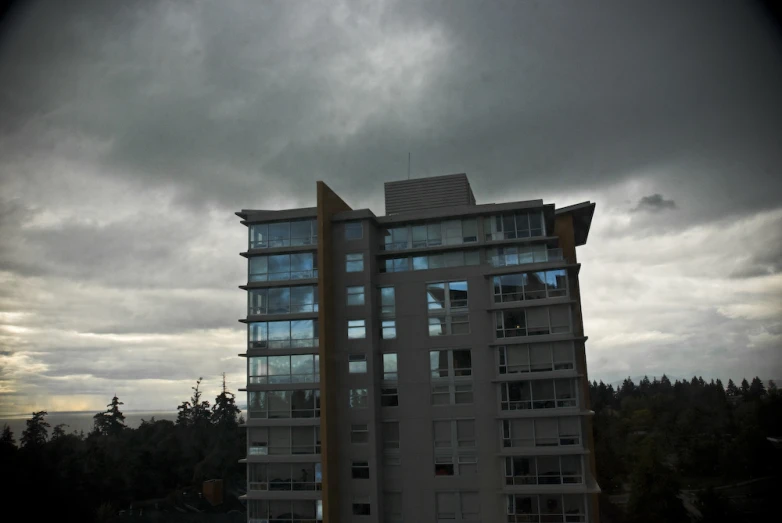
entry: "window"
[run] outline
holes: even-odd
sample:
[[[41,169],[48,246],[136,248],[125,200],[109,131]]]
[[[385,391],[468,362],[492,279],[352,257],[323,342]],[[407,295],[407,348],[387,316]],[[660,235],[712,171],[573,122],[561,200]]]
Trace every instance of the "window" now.
[[[395,257],[393,258],[388,258],[381,260],[379,271],[383,273],[404,272],[410,270],[409,261],[409,257]]]
[[[252,322],[248,324],[248,349],[270,349],[312,347],[318,347],[318,320],[294,320],[292,321],[258,322]]]
[[[362,339],[366,337],[366,333],[365,320],[361,319],[362,320],[348,320],[348,339]]]
[[[394,387],[382,387],[381,390],[381,407],[397,407],[399,403],[398,398],[398,388]]]
[[[363,226],[361,222],[345,222],[345,240],[359,240],[363,238]]]
[[[357,306],[364,305],[365,301],[365,290],[364,286],[348,286],[347,289],[347,306]]]
[[[488,241],[495,240],[525,238],[539,236],[543,236],[545,231],[542,214],[539,210],[532,212],[521,212],[498,215],[484,218],[484,225],[485,239]]]
[[[365,388],[358,389],[350,389],[349,393],[350,399],[350,408],[356,408],[356,409],[368,407],[368,390]]]
[[[396,327],[395,320],[382,320],[381,335],[381,339],[396,339]]]
[[[319,355],[286,355],[286,356],[248,357],[248,384],[273,384],[296,383],[319,383]]]
[[[469,334],[468,294],[466,281],[427,283],[427,304],[429,316],[429,335],[433,336],[453,334]]]
[[[502,420],[503,447],[534,447],[579,445],[581,440],[580,419],[577,415],[570,417]]]
[[[362,272],[364,269],[364,257],[363,253],[352,253],[346,255],[346,272]]]
[[[478,233],[477,218],[460,220],[452,220],[412,225],[403,225],[387,229],[383,238],[382,249],[389,251],[444,245],[455,245],[465,243],[476,242]]]
[[[369,463],[365,461],[353,461],[351,469],[352,479],[370,479]]]
[[[395,291],[393,286],[386,287],[380,287],[381,315],[386,317],[391,316],[391,317],[395,316]]]
[[[351,443],[357,444],[366,443],[369,441],[369,432],[367,424],[355,424],[351,426]]]
[[[531,263],[538,263],[560,261],[564,259],[561,249],[547,249],[545,245],[537,244],[538,245],[518,246],[491,248],[486,250],[487,262],[496,267],[513,266]]]
[[[362,354],[350,354],[349,357],[349,373],[353,374],[356,373],[367,373],[367,367],[366,356]]]
[[[286,314],[291,313],[309,313],[318,311],[318,294],[316,286],[298,286],[294,287],[277,287],[261,289],[253,289],[248,292],[248,315]]]
[[[558,370],[570,370],[575,368],[574,343],[570,341],[563,342],[511,345],[498,347],[499,363],[499,374],[538,372],[542,372]]]
[[[298,523],[304,521],[312,522],[323,520],[322,513],[322,500],[296,500],[292,501],[284,500],[248,500],[248,513],[249,521],[255,522],[260,521],[271,521],[283,523]]]
[[[320,431],[318,426],[305,426],[303,427],[254,427],[250,429],[248,436],[248,455],[293,455],[320,454]]]
[[[264,281],[278,281],[302,279],[317,278],[317,257],[310,253],[297,253],[293,254],[285,254],[266,256],[254,256],[249,258],[249,282]]]
[[[567,296],[567,276],[565,270],[553,270],[528,273],[507,274],[493,277],[494,291],[494,299],[495,303],[562,297]]]
[[[578,406],[575,384],[573,379],[558,379],[556,380],[539,380],[516,382],[504,382],[500,384],[501,394],[501,410],[547,409],[558,408],[572,408]]]
[[[383,380],[388,381],[396,381],[398,378],[398,374],[397,353],[383,353]]]
[[[370,503],[352,503],[352,509],[353,515],[360,515],[367,516],[371,515],[370,508]]]
[[[480,521],[480,509],[479,496],[478,492],[435,492],[436,499],[437,523],[445,523],[458,522],[471,523]]]
[[[257,249],[292,246],[313,245],[317,244],[317,224],[316,220],[309,219],[289,222],[281,222],[261,224],[254,224],[249,226],[249,245],[250,249]]]
[[[275,463],[250,463],[248,468],[249,482],[249,489],[261,491],[312,491],[321,490],[322,475],[320,463],[299,463],[295,464]]]
[[[435,475],[460,475],[477,473],[477,462],[475,432],[475,420],[434,420],[433,425],[434,453],[435,457]]]
[[[561,521],[577,523],[583,523],[587,521],[585,496],[581,494],[543,494],[539,495],[529,494],[513,494],[507,496],[507,506],[508,522],[512,523],[532,521]]]
[[[395,421],[391,422],[382,422],[383,450],[386,451],[398,451],[400,447],[399,422]]]
[[[430,370],[432,393],[432,405],[468,404],[473,402],[473,386],[471,378],[471,349],[444,350],[430,351]]]
[[[582,459],[580,455],[566,455],[564,456],[543,456],[531,457],[517,456],[505,458],[505,473],[506,485],[544,485],[567,484],[583,484],[583,474]]]
[[[559,305],[555,306],[530,308],[526,310],[508,310],[495,312],[496,334],[497,338],[530,336],[567,333],[571,331],[570,312],[570,305]]]
[[[250,419],[301,418],[309,418],[320,417],[320,389],[308,390],[299,389],[292,391],[281,390],[267,391],[254,391],[248,392],[248,415]]]

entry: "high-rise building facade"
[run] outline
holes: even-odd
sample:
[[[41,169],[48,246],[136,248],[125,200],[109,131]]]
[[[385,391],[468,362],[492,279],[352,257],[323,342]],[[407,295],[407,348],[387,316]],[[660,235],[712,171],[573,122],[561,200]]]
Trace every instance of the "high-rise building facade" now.
[[[593,448],[576,247],[586,243],[595,204],[587,202],[559,209],[540,200],[477,205],[466,174],[385,183],[386,216],[377,216],[367,209],[353,210],[323,182],[317,182],[317,207],[286,210],[244,210],[237,213],[249,230],[247,296],[247,382],[247,501],[249,522],[409,523],[596,522],[598,518]]]

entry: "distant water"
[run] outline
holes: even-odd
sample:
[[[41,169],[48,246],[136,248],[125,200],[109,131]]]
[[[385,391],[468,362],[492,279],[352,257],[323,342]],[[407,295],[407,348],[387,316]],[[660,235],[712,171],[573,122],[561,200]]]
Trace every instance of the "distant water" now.
[[[46,417],[46,421],[50,424],[49,433],[50,437],[54,427],[59,424],[65,424],[69,426],[64,427],[66,433],[84,431],[85,435],[93,429],[93,416],[97,413],[91,411],[87,412],[51,412]],[[123,413],[125,416],[125,422],[128,427],[137,428],[141,423],[142,419],[148,421],[153,417],[157,420],[168,420],[175,421],[177,417],[177,412],[163,412],[129,411]],[[4,418],[0,418],[0,428],[7,424],[13,432],[18,446],[22,433],[26,427],[26,420],[31,418],[30,414],[26,417]]]

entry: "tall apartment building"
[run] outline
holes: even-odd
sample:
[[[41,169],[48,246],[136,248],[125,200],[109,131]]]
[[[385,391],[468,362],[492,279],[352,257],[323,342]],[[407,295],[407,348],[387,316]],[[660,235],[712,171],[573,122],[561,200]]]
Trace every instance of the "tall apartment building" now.
[[[247,372],[247,498],[249,522],[409,523],[598,522],[594,461],[576,248],[586,242],[595,204],[588,202],[558,209],[539,200],[477,205],[466,174],[385,183],[386,216],[377,216],[367,209],[353,210],[323,182],[317,182],[317,207],[275,211],[246,210],[236,213],[249,230],[247,296]]]

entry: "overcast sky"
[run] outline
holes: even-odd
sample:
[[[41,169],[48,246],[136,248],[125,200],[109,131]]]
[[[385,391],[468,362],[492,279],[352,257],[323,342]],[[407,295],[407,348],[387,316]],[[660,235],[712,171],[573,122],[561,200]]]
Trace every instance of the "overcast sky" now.
[[[408,151],[414,177],[467,172],[479,203],[542,198],[561,207],[588,199],[598,204],[588,243],[579,254],[590,379],[616,380],[628,375],[782,378],[782,40],[777,24],[750,1],[564,1],[462,2],[144,1],[28,1],[4,19],[0,36],[0,414],[103,408],[115,392],[129,409],[174,409],[201,375],[212,398],[225,371],[233,391],[244,383],[243,361],[245,294],[236,287],[246,281],[246,231],[233,212],[242,208],[281,208],[315,205],[315,180],[324,180],[351,205],[383,214],[382,182],[406,177]]]

